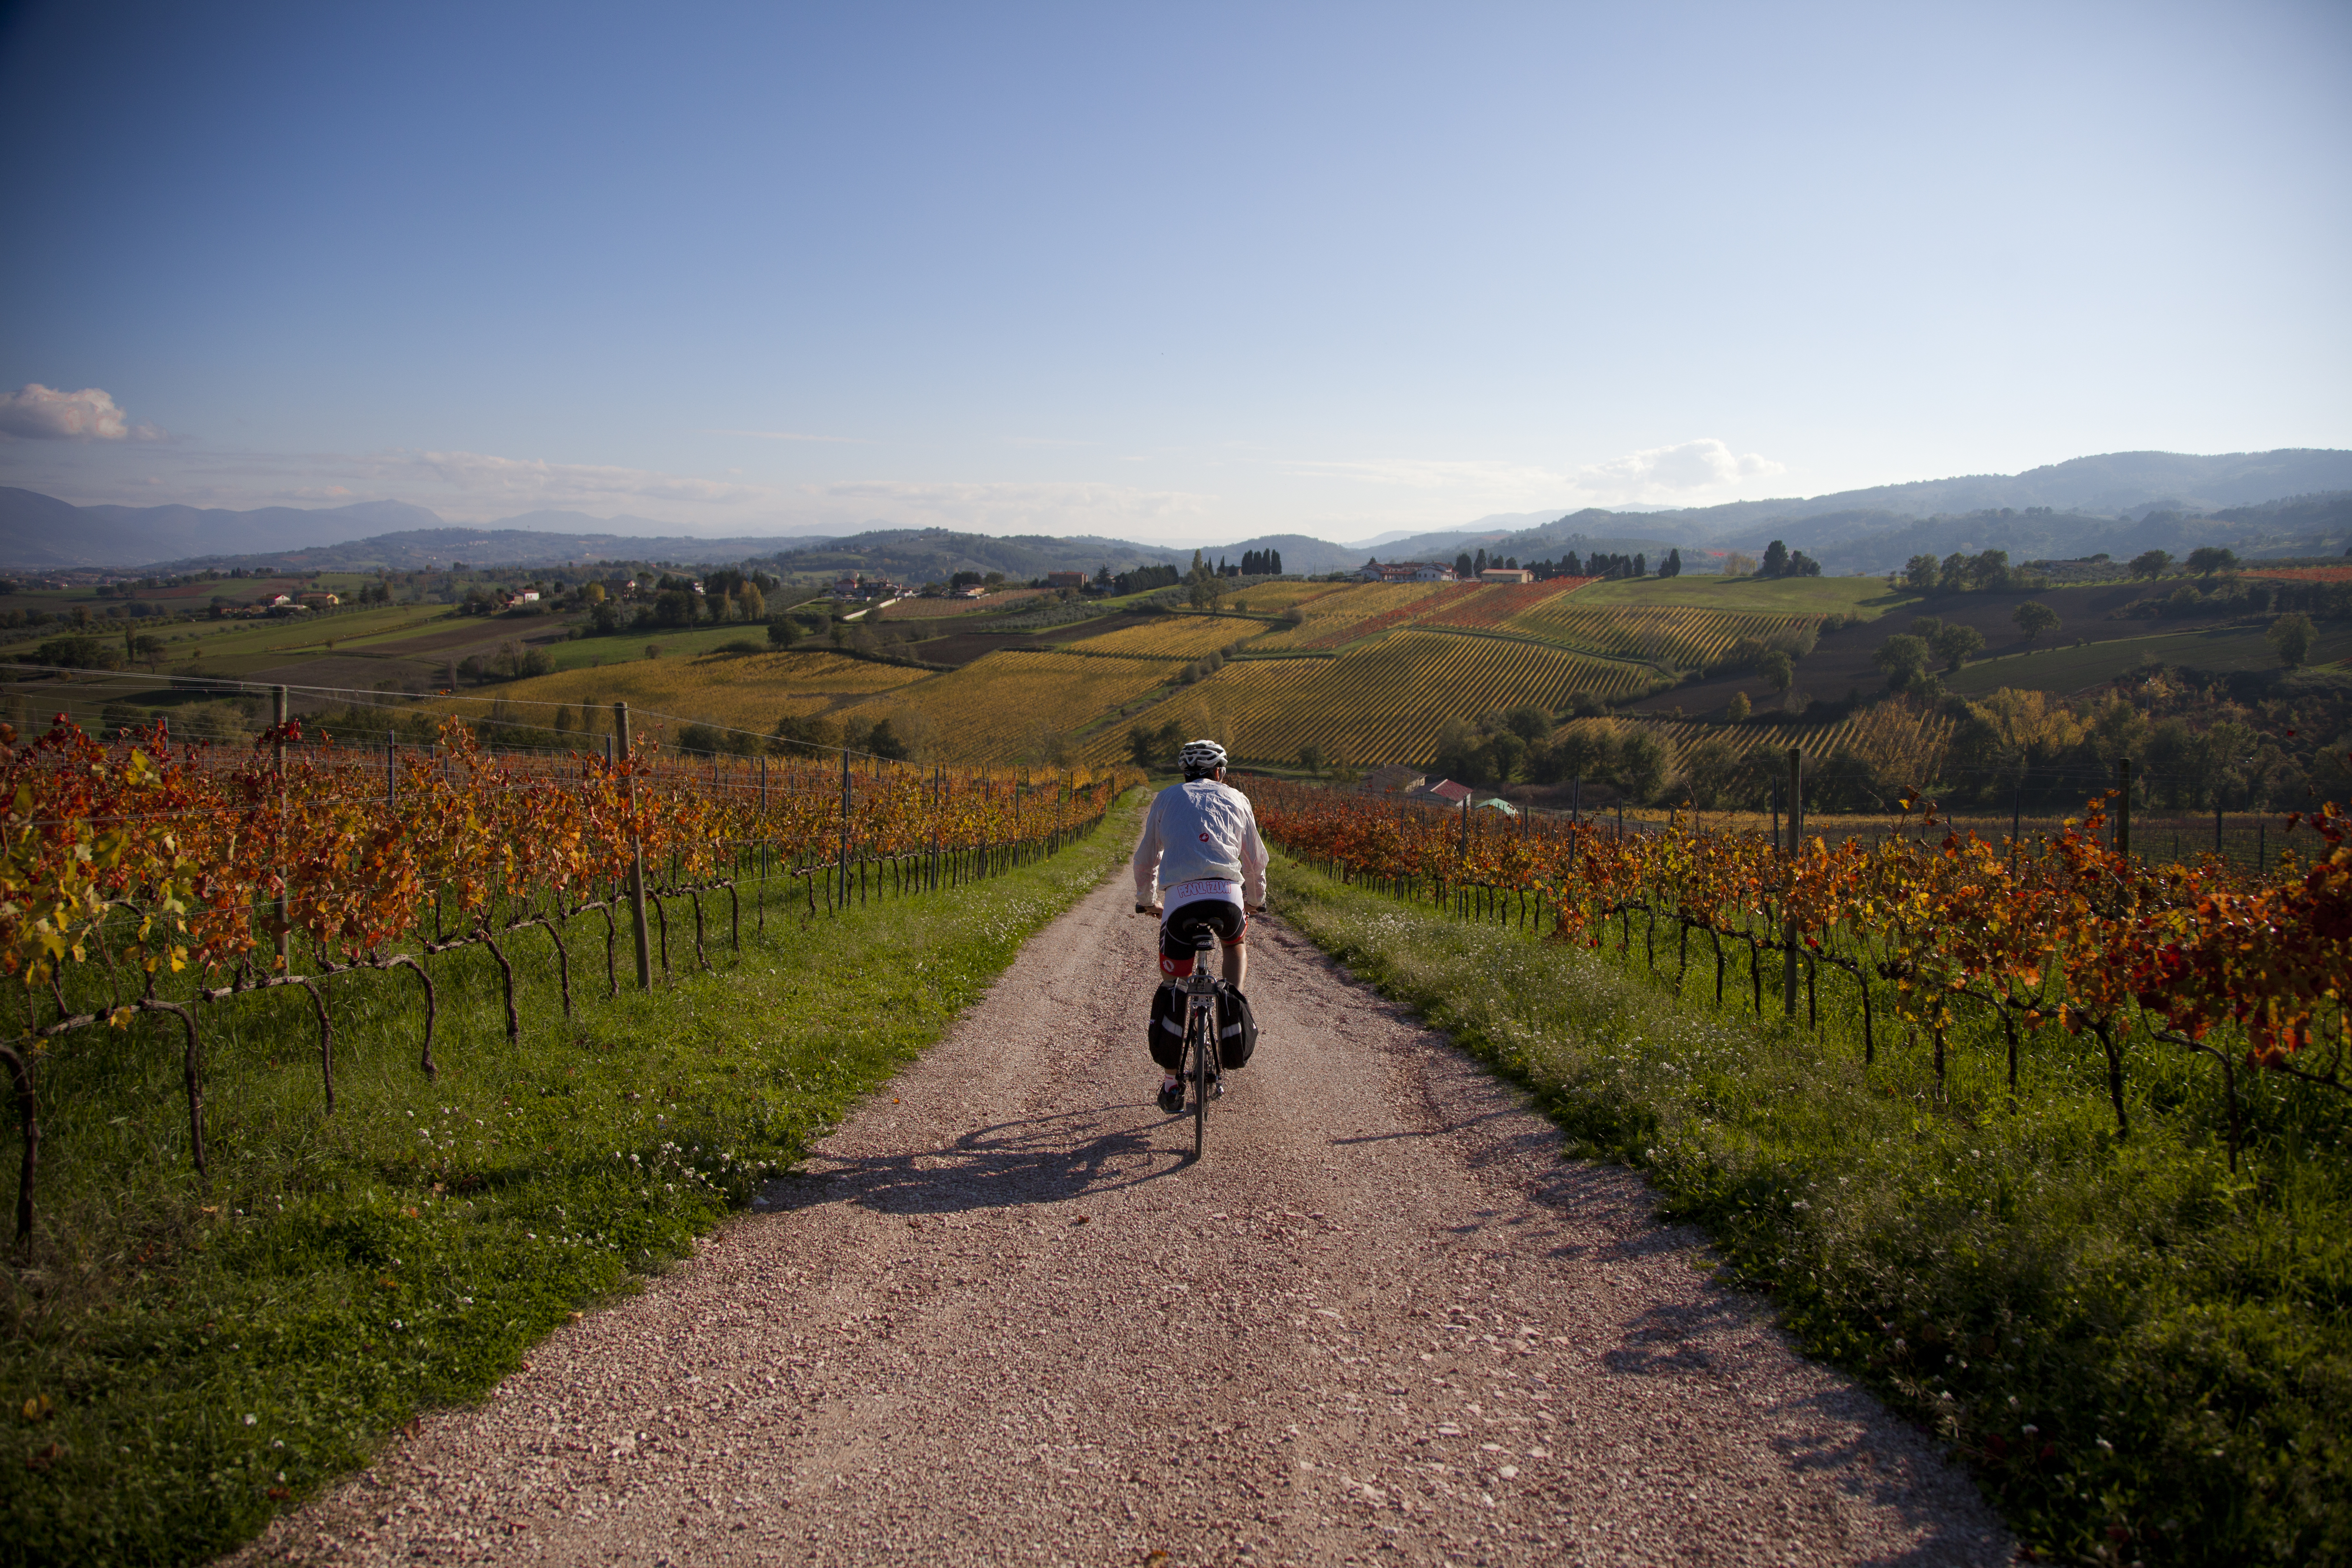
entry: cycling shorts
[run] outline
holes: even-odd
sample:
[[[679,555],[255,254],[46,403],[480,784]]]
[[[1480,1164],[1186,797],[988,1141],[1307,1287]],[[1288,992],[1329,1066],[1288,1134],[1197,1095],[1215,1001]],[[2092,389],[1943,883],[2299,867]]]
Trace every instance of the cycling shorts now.
[[[1195,953],[1191,942],[1192,928],[1199,924],[1209,927],[1226,948],[1240,945],[1245,941],[1247,915],[1238,899],[1207,898],[1177,904],[1168,910],[1162,923],[1160,965],[1163,974],[1171,979],[1184,978],[1192,973]]]

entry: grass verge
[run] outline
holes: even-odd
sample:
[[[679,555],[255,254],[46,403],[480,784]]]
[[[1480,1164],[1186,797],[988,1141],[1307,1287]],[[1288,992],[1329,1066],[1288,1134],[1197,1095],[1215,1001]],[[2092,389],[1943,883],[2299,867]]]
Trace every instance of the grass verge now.
[[[45,1060],[41,1231],[33,1266],[5,1273],[0,1563],[156,1563],[205,1561],[354,1466],[416,1411],[478,1397],[554,1325],[664,1268],[941,1032],[992,982],[1025,938],[1093,886],[1129,847],[1129,809],[1057,856],[955,890],[877,901],[835,919],[772,897],[763,940],[747,896],[740,954],[730,951],[723,900],[709,945],[716,973],[694,973],[691,903],[671,900],[676,984],[645,994],[625,989],[604,1001],[601,920],[577,921],[570,939],[577,1017],[562,1018],[552,946],[542,937],[510,943],[525,1016],[519,1043],[508,1043],[496,966],[478,952],[436,960],[438,1080],[417,1071],[422,1023],[413,975],[333,986],[337,1111],[323,1114],[316,1023],[306,998],[272,994],[207,1010],[209,1192],[190,1173],[176,1039],[146,1025],[73,1037]]]
[[[1640,928],[1622,956],[1445,916],[1339,882],[1277,854],[1274,907],[1325,950],[1538,1097],[1575,1154],[1642,1167],[1675,1217],[1704,1226],[1739,1281],[1768,1293],[1808,1352],[1850,1370],[1951,1447],[2034,1553],[2057,1560],[2126,1563],[2352,1561],[2352,1245],[2346,1237],[2352,1105],[2326,1090],[2240,1077],[2249,1143],[2234,1175],[2221,1134],[2224,1113],[2211,1072],[2180,1058],[2133,1060],[2130,1136],[2118,1140],[2095,1064],[2066,1043],[2030,1045],[2011,1105],[1999,1041],[1961,1031],[1940,1079],[1922,1050],[1881,1043],[1876,1065],[1863,1067],[1858,1029],[1824,998],[1821,1033],[1752,1014],[1750,981],[1736,957],[1717,1010],[1712,951],[1698,938],[1683,972],[1673,936],[1661,931],[1653,974]],[[1778,1012],[1777,975],[1767,973],[1766,1007]]]

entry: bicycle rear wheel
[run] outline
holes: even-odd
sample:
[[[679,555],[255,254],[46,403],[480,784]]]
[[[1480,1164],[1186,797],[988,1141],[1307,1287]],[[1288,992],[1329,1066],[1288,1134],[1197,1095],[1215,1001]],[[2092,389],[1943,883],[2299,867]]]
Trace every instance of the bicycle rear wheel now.
[[[1187,1031],[1192,1077],[1192,1090],[1194,1112],[1194,1162],[1203,1157],[1205,1146],[1205,1125],[1210,1090],[1214,1079],[1209,1065],[1213,1044],[1213,1011],[1195,1002],[1189,1012]]]

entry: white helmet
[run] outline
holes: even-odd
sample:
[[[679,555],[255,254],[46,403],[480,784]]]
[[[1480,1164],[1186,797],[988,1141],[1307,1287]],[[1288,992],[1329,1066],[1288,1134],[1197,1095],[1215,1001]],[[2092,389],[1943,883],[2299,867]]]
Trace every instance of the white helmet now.
[[[1181,750],[1178,760],[1180,769],[1187,781],[1197,780],[1207,776],[1226,764],[1226,753],[1223,748],[1213,740],[1200,739],[1186,743]]]

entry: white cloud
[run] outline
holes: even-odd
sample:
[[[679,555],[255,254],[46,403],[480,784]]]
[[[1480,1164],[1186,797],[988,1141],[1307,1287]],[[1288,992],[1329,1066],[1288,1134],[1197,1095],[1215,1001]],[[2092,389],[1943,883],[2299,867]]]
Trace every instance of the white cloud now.
[[[95,387],[68,392],[30,383],[15,392],[0,395],[0,438],[104,440],[162,440],[164,433],[151,425],[132,426],[109,393]]]
[[[1580,492],[1621,502],[1653,502],[1697,498],[1695,494],[1781,472],[1784,466],[1757,454],[1737,454],[1720,439],[1702,438],[1671,446],[1644,449],[1580,469],[1572,481]]]
[[[1481,459],[1388,458],[1355,461],[1290,461],[1282,467],[1297,478],[1370,486],[1388,492],[1416,492],[1411,521],[1426,522],[1438,505],[1472,511],[1540,510],[1549,506],[1698,505],[1729,498],[1725,492],[1740,484],[1782,471],[1782,465],[1756,453],[1739,454],[1720,439],[1703,438],[1639,451],[1571,470],[1520,462]],[[1349,527],[1402,516],[1392,504],[1357,509],[1346,514]]]

